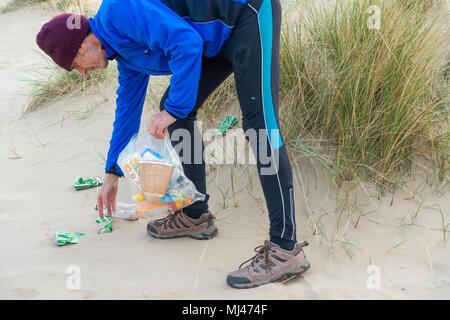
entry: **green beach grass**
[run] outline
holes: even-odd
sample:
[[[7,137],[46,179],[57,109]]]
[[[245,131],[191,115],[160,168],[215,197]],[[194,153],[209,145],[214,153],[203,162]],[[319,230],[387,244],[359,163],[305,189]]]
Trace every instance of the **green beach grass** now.
[[[335,5],[329,6],[314,5],[307,1],[301,1],[303,14],[296,23],[284,25],[281,43],[281,101],[280,115],[283,133],[288,145],[295,150],[304,149],[303,139],[311,137],[324,155],[331,156],[338,183],[360,176],[386,184],[395,172],[407,172],[420,156],[433,161],[441,181],[448,178],[448,144],[449,138],[448,123],[448,59],[445,55],[448,47],[448,28],[437,15],[428,14],[433,8],[424,13],[422,0],[415,5],[404,6],[403,1],[385,1],[353,0],[349,1],[337,1]],[[368,9],[375,4],[380,12],[380,29],[369,28],[368,23],[374,12]],[[447,62],[442,64],[443,56]]]

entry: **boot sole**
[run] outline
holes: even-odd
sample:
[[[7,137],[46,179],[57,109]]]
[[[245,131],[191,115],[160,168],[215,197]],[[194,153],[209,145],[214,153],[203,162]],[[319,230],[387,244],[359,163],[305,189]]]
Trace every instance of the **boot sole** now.
[[[165,235],[159,234],[152,232],[147,228],[147,233],[152,237],[159,239],[170,239],[184,237],[189,237],[198,240],[205,240],[213,238],[217,233],[218,231],[214,224],[212,225],[206,229],[200,230],[195,232],[189,231],[171,235]]]
[[[261,281],[249,283],[241,284],[233,284],[229,278],[227,276],[227,284],[234,288],[241,289],[245,289],[257,287],[266,284],[275,282],[286,275],[289,278],[297,276],[302,274],[307,271],[310,267],[309,261],[305,261],[304,265],[294,267],[283,272],[273,278]]]

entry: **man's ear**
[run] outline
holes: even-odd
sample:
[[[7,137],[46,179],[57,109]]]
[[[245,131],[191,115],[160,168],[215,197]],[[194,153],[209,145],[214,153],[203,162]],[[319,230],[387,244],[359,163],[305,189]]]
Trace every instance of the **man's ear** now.
[[[83,54],[84,53],[88,50],[88,48],[87,44],[83,41],[78,52]]]

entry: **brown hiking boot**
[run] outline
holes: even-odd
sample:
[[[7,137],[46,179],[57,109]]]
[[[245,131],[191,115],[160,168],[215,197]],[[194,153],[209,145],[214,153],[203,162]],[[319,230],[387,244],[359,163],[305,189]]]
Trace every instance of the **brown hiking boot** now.
[[[160,239],[165,239],[182,237],[186,236],[200,240],[209,239],[215,236],[218,231],[214,224],[214,220],[215,218],[213,214],[209,212],[202,215],[197,219],[190,218],[181,210],[171,213],[164,218],[150,221],[147,226],[147,231],[150,236]]]
[[[266,240],[264,244],[255,248],[256,255],[241,264],[238,269],[230,273],[227,278],[227,282],[231,287],[238,288],[250,288],[273,282],[284,276],[291,277],[299,275],[309,269],[310,265],[306,258],[303,251],[303,247],[307,246],[309,242],[297,243],[292,251],[284,250],[277,245],[271,242]],[[242,267],[247,262],[251,263],[242,269]]]

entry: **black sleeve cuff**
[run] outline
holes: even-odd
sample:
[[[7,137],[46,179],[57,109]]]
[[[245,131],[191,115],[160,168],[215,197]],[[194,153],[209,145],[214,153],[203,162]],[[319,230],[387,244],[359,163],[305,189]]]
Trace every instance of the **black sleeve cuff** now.
[[[108,173],[113,174],[119,177],[122,177],[122,175],[120,175],[120,174],[116,172],[116,165],[112,165],[109,170],[106,170],[105,173]]]

